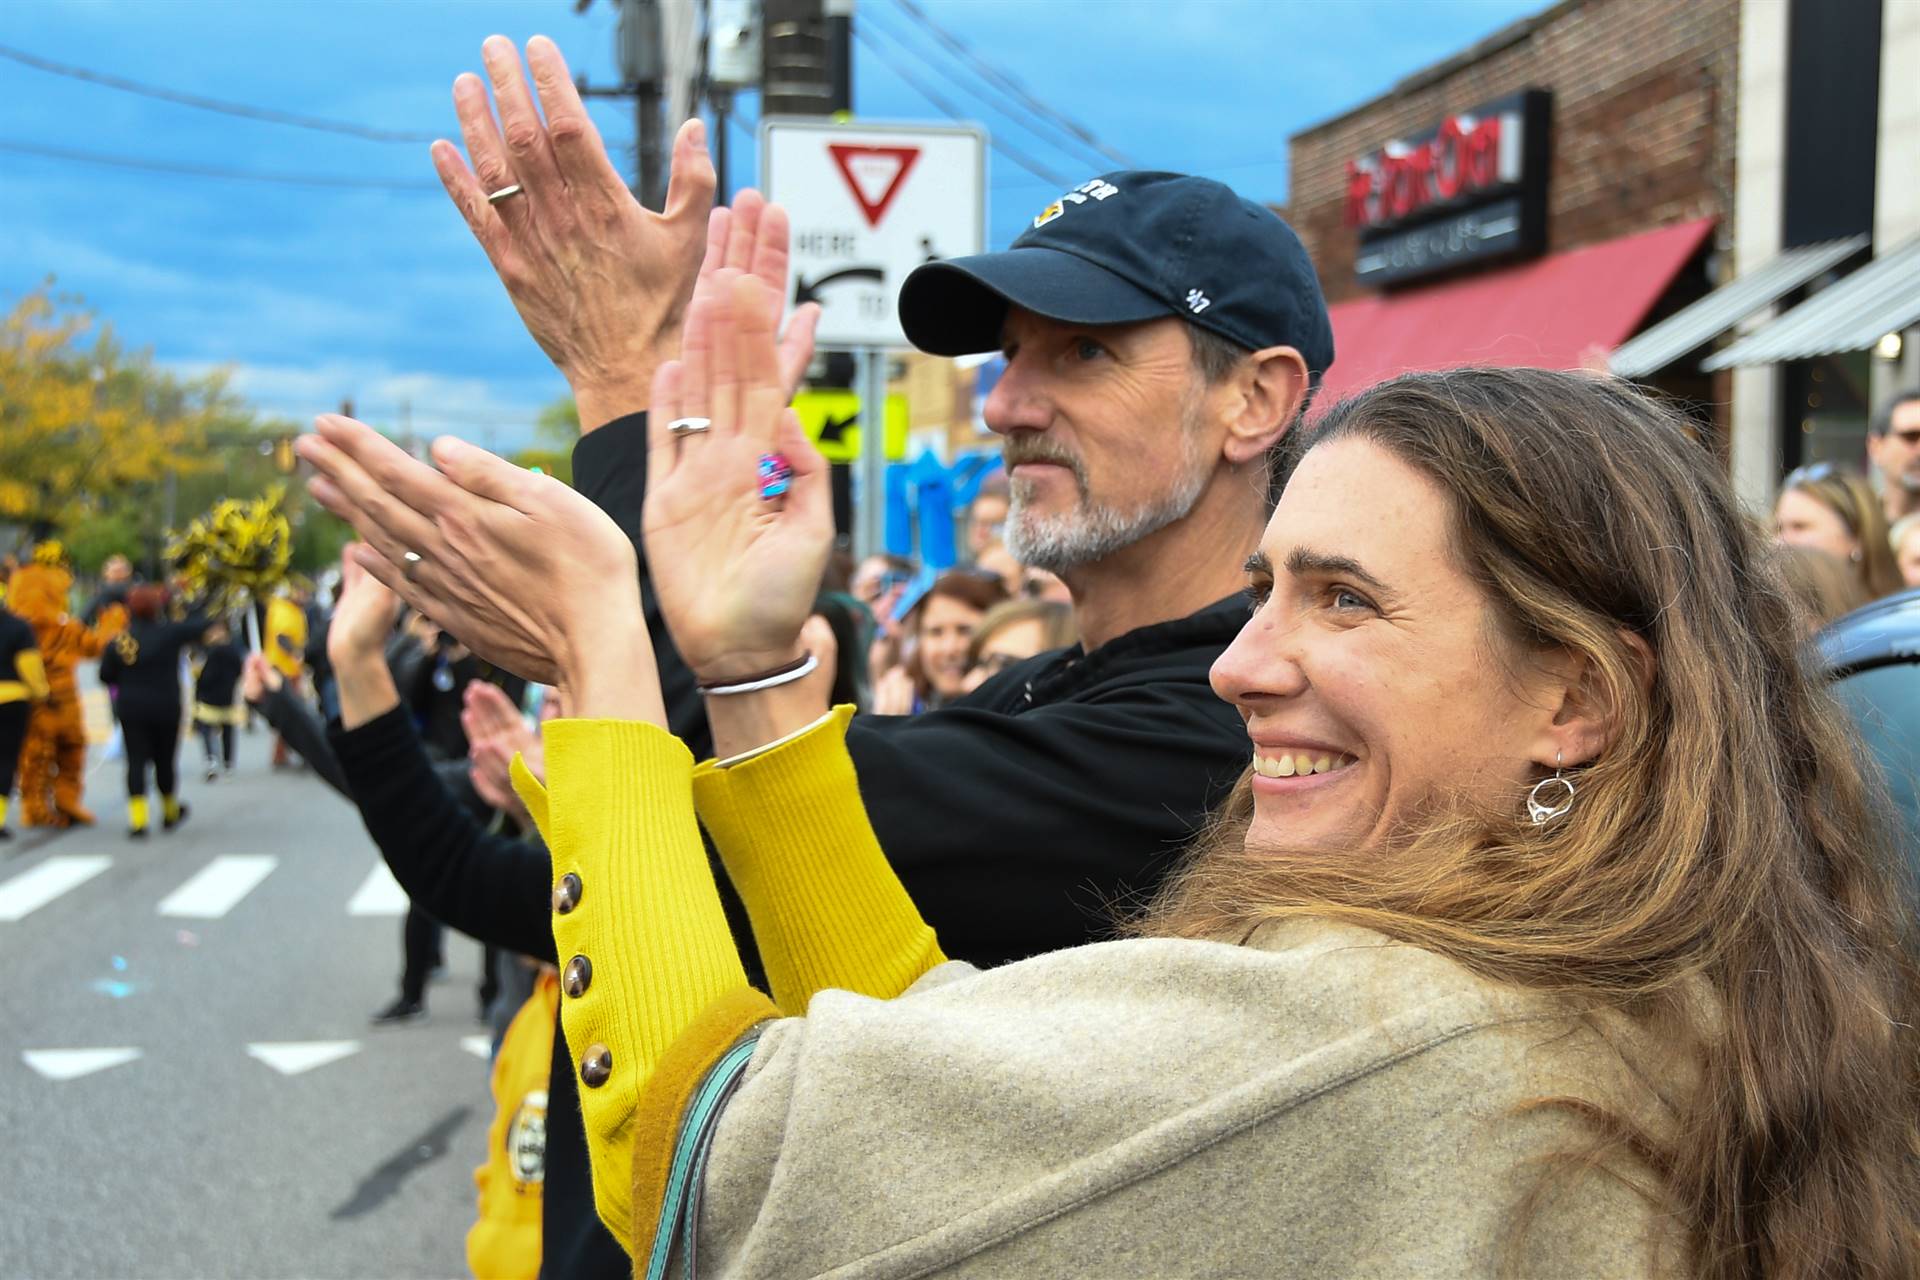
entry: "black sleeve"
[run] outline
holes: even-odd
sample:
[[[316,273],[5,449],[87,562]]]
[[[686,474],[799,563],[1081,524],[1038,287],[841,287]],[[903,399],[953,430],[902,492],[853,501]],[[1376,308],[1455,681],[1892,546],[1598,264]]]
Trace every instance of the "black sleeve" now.
[[[1134,897],[1151,891],[1196,833],[1200,818],[1230,787],[1246,764],[1246,737],[1236,711],[1197,679],[1178,683],[1162,680],[1126,686],[1090,699],[1038,707],[1016,715],[964,705],[916,717],[855,717],[846,740],[880,845],[949,956],[982,965],[997,964],[1105,937]]]
[[[122,678],[125,668],[117,646],[109,642],[99,658],[96,672],[97,678],[101,684],[109,686],[117,685]]]
[[[581,437],[572,453],[574,487],[609,514],[632,541],[638,555],[643,611],[654,651],[669,728],[699,760],[711,755],[711,737],[695,678],[678,653],[651,589],[640,525],[646,488],[647,416],[644,412],[620,417]]]
[[[339,761],[329,743],[325,724],[312,706],[286,686],[271,690],[258,706],[270,725],[328,786],[350,799],[353,795]]]
[[[557,960],[550,919],[551,860],[538,843],[487,833],[438,777],[404,708],[399,706],[352,730],[335,729],[330,736],[366,826],[396,879],[416,904],[442,923],[480,941],[553,962]]]

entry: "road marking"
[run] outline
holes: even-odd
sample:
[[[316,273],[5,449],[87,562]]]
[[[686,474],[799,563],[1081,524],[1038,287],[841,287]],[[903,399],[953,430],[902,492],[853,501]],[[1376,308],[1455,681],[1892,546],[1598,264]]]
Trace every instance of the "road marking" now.
[[[284,1075],[295,1075],[342,1059],[357,1053],[361,1046],[359,1041],[340,1041],[256,1043],[247,1045],[246,1053]]]
[[[143,1052],[137,1047],[54,1050],[24,1050],[21,1057],[27,1066],[48,1080],[63,1081],[79,1078],[139,1059]]]
[[[409,906],[408,896],[395,879],[384,860],[378,859],[349,902],[347,910],[350,916],[397,916],[405,914]]]
[[[492,1059],[492,1040],[490,1036],[477,1034],[460,1037],[460,1047],[484,1061]]]
[[[271,873],[277,865],[277,858],[258,855],[223,855],[214,859],[159,903],[158,913],[164,916],[195,918],[219,918],[224,916]]]
[[[113,859],[104,855],[67,855],[51,857],[37,866],[0,885],[0,921],[15,922],[108,869]]]

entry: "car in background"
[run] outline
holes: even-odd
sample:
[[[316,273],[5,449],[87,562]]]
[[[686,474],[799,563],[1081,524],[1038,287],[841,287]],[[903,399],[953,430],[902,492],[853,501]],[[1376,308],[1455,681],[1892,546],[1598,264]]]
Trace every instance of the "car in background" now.
[[[1835,620],[1819,633],[1815,641],[1833,689],[1854,719],[1882,773],[1896,812],[1909,868],[1920,882],[1920,589],[1882,599]]]

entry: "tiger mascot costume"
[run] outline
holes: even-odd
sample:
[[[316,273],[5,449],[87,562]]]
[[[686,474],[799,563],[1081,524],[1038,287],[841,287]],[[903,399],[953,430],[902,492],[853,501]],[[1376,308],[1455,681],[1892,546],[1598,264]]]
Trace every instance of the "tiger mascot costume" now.
[[[33,708],[20,758],[19,777],[22,819],[27,826],[91,825],[96,819],[82,804],[87,740],[75,673],[80,661],[98,657],[126,624],[125,607],[113,604],[102,610],[92,628],[68,614],[72,579],[61,544],[50,542],[36,546],[31,562],[15,570],[6,590],[9,610],[30,622],[38,640],[50,693]]]

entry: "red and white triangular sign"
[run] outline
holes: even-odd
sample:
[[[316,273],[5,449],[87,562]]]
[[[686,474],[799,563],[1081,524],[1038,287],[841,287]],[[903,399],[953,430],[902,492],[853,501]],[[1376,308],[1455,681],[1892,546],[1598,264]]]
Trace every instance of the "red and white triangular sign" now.
[[[870,227],[875,229],[920,156],[920,148],[916,146],[877,146],[829,143],[827,147]]]

